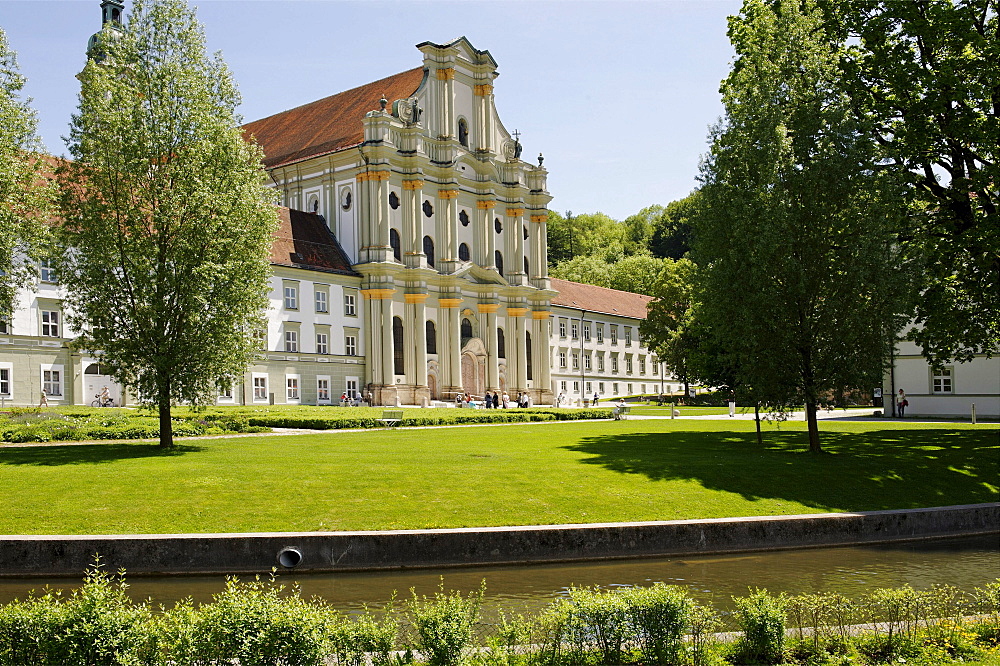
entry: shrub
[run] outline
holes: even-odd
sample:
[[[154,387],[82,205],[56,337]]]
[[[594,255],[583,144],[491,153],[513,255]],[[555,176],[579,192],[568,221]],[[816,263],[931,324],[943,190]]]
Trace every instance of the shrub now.
[[[665,664],[680,664],[684,633],[689,624],[693,602],[684,589],[657,582],[652,587],[633,587],[618,593],[623,597],[626,629],[637,643],[641,655],[648,663]]]
[[[567,627],[574,643],[579,651],[583,651],[593,645],[599,653],[602,664],[618,664],[624,661],[623,647],[628,634],[626,607],[624,596],[620,591],[602,591],[597,588],[572,588],[569,595],[570,615]]]
[[[528,663],[534,648],[531,641],[533,623],[529,620],[520,615],[514,616],[507,616],[501,611],[493,634],[486,638],[486,650],[480,651],[477,655],[476,661],[483,666],[521,666]]]
[[[231,663],[236,659],[241,666],[321,666],[326,652],[326,629],[331,613],[323,604],[302,600],[296,587],[289,590],[273,581],[261,581],[259,577],[246,583],[234,577],[228,579],[224,590],[213,597],[213,602],[198,609],[191,617],[194,622],[194,632],[186,662],[178,660],[177,664]]]
[[[431,666],[452,666],[460,663],[465,649],[471,641],[485,590],[485,580],[478,592],[470,592],[466,598],[456,591],[445,593],[442,579],[439,589],[433,597],[419,596],[411,589],[412,598],[408,604],[419,639],[419,647]]]
[[[31,597],[23,602],[14,602],[0,609],[0,662],[3,666],[85,664],[89,666],[114,666],[151,663],[149,635],[151,613],[147,605],[133,603],[127,596],[123,573],[113,577],[103,571],[98,563],[85,574],[84,584],[65,598],[60,592],[48,591],[40,597]]]
[[[742,659],[753,663],[776,664],[781,662],[784,649],[786,610],[787,600],[784,595],[772,596],[764,589],[755,589],[746,597],[733,597],[736,608],[735,616],[744,634],[735,647],[735,653]]]
[[[329,640],[337,664],[341,666],[366,666],[370,657],[373,666],[388,666],[392,661],[392,654],[395,647],[399,624],[393,615],[391,601],[381,621],[365,608],[363,614],[352,619],[337,615],[330,624]]]

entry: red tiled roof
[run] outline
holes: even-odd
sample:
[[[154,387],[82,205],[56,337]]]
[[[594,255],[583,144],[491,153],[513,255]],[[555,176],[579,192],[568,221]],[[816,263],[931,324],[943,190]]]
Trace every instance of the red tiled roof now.
[[[383,94],[389,102],[413,96],[424,79],[424,68],[419,67],[258,120],[245,124],[243,128],[245,136],[254,136],[265,153],[264,166],[270,168],[332,152],[362,143],[363,139],[362,120],[366,113],[378,108],[378,101]]]
[[[350,261],[334,236],[319,215],[291,209],[279,206],[279,225],[273,235],[271,251],[271,264],[354,275],[358,275],[351,268]]]
[[[551,278],[551,287],[560,293],[550,302],[554,305],[587,310],[586,311],[610,314],[639,319],[645,319],[647,315],[647,304],[654,299],[649,296],[553,278]]]

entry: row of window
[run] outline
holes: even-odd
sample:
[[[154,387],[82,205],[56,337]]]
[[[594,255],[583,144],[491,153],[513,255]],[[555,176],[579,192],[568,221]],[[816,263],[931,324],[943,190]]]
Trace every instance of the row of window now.
[[[429,236],[423,236],[423,250],[428,266],[435,267],[435,252],[433,239]],[[395,261],[402,262],[401,241],[399,233],[396,229],[390,229],[390,245],[393,251]],[[471,253],[469,245],[463,242],[458,247],[459,261],[467,262],[471,260]],[[500,275],[504,275],[504,264],[503,253],[497,249],[494,254],[494,263]],[[530,273],[528,257],[523,257],[524,274]]]
[[[284,281],[283,286],[284,309],[289,310],[300,310],[300,289],[298,283],[293,281]],[[330,313],[329,292],[327,288],[316,286],[314,293],[314,309],[316,313]],[[344,315],[349,316],[357,316],[357,308],[356,293],[344,290]]]
[[[64,378],[61,366],[57,366],[50,369],[42,369],[41,373],[42,389],[45,393],[47,397],[60,398],[63,396],[63,382]],[[12,396],[12,379],[13,371],[11,367],[0,367],[0,397],[9,398]]]
[[[594,383],[587,380],[584,384],[584,397],[590,397],[594,392]],[[605,395],[606,382],[597,382],[597,389],[596,393],[601,396]],[[618,382],[611,382],[611,396],[616,396],[620,395]],[[572,393],[580,394],[581,381],[572,381]],[[569,385],[568,380],[560,380],[560,392],[566,393]],[[625,395],[633,395],[633,383],[625,383]],[[640,394],[646,394],[648,385],[644,383],[639,385],[640,389]],[[653,391],[657,390],[656,384],[652,386]]]
[[[283,348],[285,352],[298,353],[300,352],[299,330],[286,330],[284,333],[284,344]],[[315,336],[315,353],[322,355],[330,354],[329,333],[323,332],[317,332]],[[344,335],[345,347],[344,354],[348,356],[358,356],[357,335],[352,333]],[[262,332],[261,340],[263,349],[267,349],[266,336],[266,332]]]
[[[637,356],[638,375],[646,374],[647,365],[645,356]],[[573,371],[580,369],[580,355],[574,351],[569,357]],[[633,374],[633,360],[632,355],[625,355],[625,374]],[[597,372],[605,372],[605,356],[600,352],[597,356]],[[619,372],[619,360],[617,355],[611,355],[610,360],[611,372],[615,373]],[[567,352],[559,351],[559,369],[567,369]],[[592,355],[588,353],[583,355],[584,365],[584,370],[590,371],[592,367]],[[653,356],[650,360],[652,370],[657,364],[657,359]]]
[[[569,324],[570,339],[577,340],[580,338],[580,329],[579,322],[572,320]],[[604,323],[595,323],[596,342],[600,344],[604,342]],[[631,347],[633,340],[633,327],[624,326],[624,344]],[[591,342],[591,322],[583,322],[582,331],[584,342]],[[610,325],[610,344],[614,345],[618,344],[618,325]],[[559,338],[567,338],[567,319],[559,319]],[[637,330],[636,335],[636,341],[641,344]]]
[[[254,373],[252,377],[252,398],[254,402],[270,402],[269,376],[265,374]],[[318,404],[330,404],[334,402],[334,398],[331,377],[327,376],[317,376],[316,381],[316,400]],[[296,402],[302,400],[301,385],[301,377],[297,375],[285,375],[285,399],[289,402]],[[345,385],[342,393],[336,397],[338,402],[344,396],[351,400],[358,397],[359,378],[355,377],[350,377],[345,380]],[[232,385],[222,388],[219,395],[220,401],[225,402],[234,401],[234,395]]]

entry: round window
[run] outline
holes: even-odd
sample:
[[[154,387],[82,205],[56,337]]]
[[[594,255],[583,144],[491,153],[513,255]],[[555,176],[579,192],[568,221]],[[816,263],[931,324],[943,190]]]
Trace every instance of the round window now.
[[[351,190],[348,188],[342,189],[341,200],[341,206],[344,211],[351,210],[353,198]]]
[[[500,218],[496,217],[494,223],[494,227],[497,234],[501,233],[503,228]]]

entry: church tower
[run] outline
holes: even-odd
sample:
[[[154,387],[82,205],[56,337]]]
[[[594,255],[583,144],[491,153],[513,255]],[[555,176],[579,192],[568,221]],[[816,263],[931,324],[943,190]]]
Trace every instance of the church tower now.
[[[121,25],[124,13],[124,5],[123,0],[104,0],[101,2],[102,18],[102,30],[109,27],[114,28]],[[103,55],[100,47],[101,31],[92,35],[88,41],[87,56],[98,61],[102,59]]]

